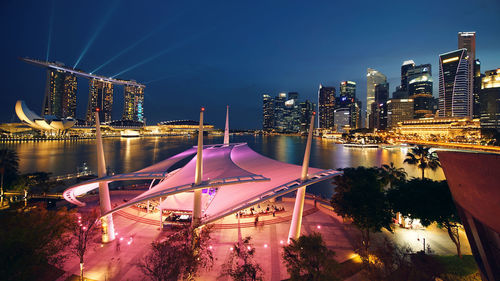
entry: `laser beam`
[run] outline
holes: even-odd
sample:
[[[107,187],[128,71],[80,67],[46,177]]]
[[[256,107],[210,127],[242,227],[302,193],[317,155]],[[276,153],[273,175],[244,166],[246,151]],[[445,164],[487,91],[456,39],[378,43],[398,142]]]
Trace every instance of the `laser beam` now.
[[[201,32],[203,33],[198,33],[192,36],[187,39],[177,43],[172,46],[157,53],[147,58],[142,61],[135,64],[112,76],[111,77],[111,78],[115,78],[117,76],[130,71],[157,58],[163,55],[181,47],[209,32]]]
[[[179,18],[182,15],[178,15],[176,16],[170,19],[170,20],[154,29],[141,38],[137,41],[119,52],[104,63],[92,71],[91,70],[91,74],[96,72],[116,59],[134,48],[164,28]]]
[[[116,7],[116,6],[119,1],[120,0],[115,0],[107,11],[105,15],[101,21],[97,29],[87,43],[79,57],[73,67],[74,68],[76,68],[79,63],[95,40],[102,30],[105,25],[108,21]]]
[[[150,84],[154,82],[160,81],[168,78],[174,77],[177,75],[172,74],[168,74],[170,75],[163,76],[159,78],[153,79],[146,82],[144,82],[145,85]]]
[[[49,29],[47,46],[46,55],[46,61],[50,60],[49,59],[49,56],[51,44],[52,31],[53,27],[54,9],[55,9],[54,7],[55,5],[54,0],[51,1],[51,6],[49,22]]]

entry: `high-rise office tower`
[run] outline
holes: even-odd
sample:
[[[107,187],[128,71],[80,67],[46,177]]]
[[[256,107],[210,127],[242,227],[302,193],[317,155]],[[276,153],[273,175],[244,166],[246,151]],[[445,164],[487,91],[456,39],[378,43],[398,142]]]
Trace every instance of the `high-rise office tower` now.
[[[397,86],[395,91],[393,93],[392,98],[397,99],[407,99],[409,98],[408,91],[406,91],[402,90],[401,85]]]
[[[335,109],[334,113],[335,119],[335,124],[337,132],[339,132],[343,133],[351,129],[350,126],[350,120],[351,120],[350,116],[350,112],[349,108],[337,108],[339,109]]]
[[[334,121],[335,99],[335,87],[326,87],[320,84],[318,92],[318,128],[327,129],[334,129]]]
[[[469,76],[469,80],[472,97],[472,102],[471,117],[475,118],[479,118],[479,104],[475,104],[475,101],[479,102],[479,94],[481,82],[480,71],[476,79],[476,69],[475,71],[476,63],[475,51],[476,49],[476,34],[473,30],[472,32],[458,32],[458,49],[467,49],[467,53],[469,58],[470,69]],[[476,111],[473,111],[475,107]]]
[[[415,64],[413,60],[406,60],[408,61],[404,61],[401,67],[401,90],[406,91],[408,90],[409,75],[408,72],[415,67]]]
[[[439,66],[439,117],[472,117],[472,83],[470,83],[471,75],[471,66],[466,49],[461,49],[442,54],[439,57],[440,61]]]
[[[279,93],[277,97],[274,100],[274,120],[275,128],[279,131],[285,131],[287,128],[287,123],[285,119],[287,108],[286,109],[287,94],[285,93]]]
[[[479,59],[474,60],[473,69],[474,74],[473,79],[473,118],[480,118],[480,95],[481,89],[482,79],[485,75],[481,73],[480,67],[480,63]]]
[[[300,131],[303,132],[307,133],[309,129],[309,125],[311,118],[312,115],[315,109],[315,104],[311,102],[307,100],[303,102],[300,102],[299,106],[300,110]]]
[[[387,103],[389,96],[389,83],[382,83],[375,86],[375,100],[372,104],[369,128],[376,128],[380,130],[386,129],[387,125]]]
[[[387,82],[387,79],[385,75],[374,69],[368,68],[367,71],[367,101],[366,108],[367,120],[369,120],[370,119],[372,104],[375,100],[375,86],[378,84],[382,84]]]
[[[89,97],[87,109],[87,114],[86,119],[87,123],[91,124],[95,124],[95,117],[94,113],[99,107],[99,118],[101,122],[110,122],[112,118],[113,92],[113,84],[109,82],[98,79],[89,79]]]
[[[52,115],[58,118],[75,117],[76,109],[77,80],[76,76],[63,70],[48,68],[47,71],[47,82],[43,104],[42,111],[42,115]]]
[[[344,81],[340,82],[340,97],[341,99],[345,97],[347,99],[355,99],[356,97],[356,83],[352,81]]]
[[[495,129],[500,132],[500,68],[495,70],[486,71],[484,76],[482,79],[482,88],[480,94],[480,123],[482,128]]]
[[[467,49],[469,55],[471,59],[471,62],[474,62],[475,60],[476,36],[475,32],[459,32],[458,35],[458,49]]]
[[[414,113],[414,107],[412,99],[392,99],[387,102],[387,125],[389,128],[393,128],[397,127],[398,123],[408,120],[413,119]]]
[[[433,82],[430,63],[416,66],[408,71],[408,90],[409,98],[414,100],[414,118],[421,118],[427,115],[432,114]]]
[[[144,87],[129,85],[124,85],[124,109],[122,119],[125,120],[144,122],[144,113],[143,109],[144,101]]]
[[[262,126],[263,130],[268,131],[273,130],[275,125],[274,118],[274,99],[268,94],[263,94],[263,124]]]

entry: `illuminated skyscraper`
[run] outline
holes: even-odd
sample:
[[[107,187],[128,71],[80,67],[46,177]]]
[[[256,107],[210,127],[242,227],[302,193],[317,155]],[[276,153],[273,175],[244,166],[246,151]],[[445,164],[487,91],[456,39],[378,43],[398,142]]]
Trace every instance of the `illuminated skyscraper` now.
[[[271,96],[267,94],[263,94],[263,124],[262,126],[264,131],[269,131],[273,129],[275,125],[274,118],[274,100]]]
[[[144,113],[143,109],[144,99],[144,87],[129,85],[124,85],[124,108],[122,120],[126,120],[144,122]]]
[[[482,128],[495,129],[500,133],[500,68],[495,70],[486,71],[485,75],[482,79],[482,88],[480,94],[480,123]]]
[[[113,84],[109,82],[98,79],[89,79],[89,96],[86,119],[87,123],[91,124],[95,124],[95,117],[94,113],[98,107],[100,111],[99,115],[100,122],[110,122],[112,118],[113,92]]]
[[[472,97],[471,68],[470,60],[467,53],[467,49],[460,49],[443,54],[439,56],[440,61],[439,66],[439,117],[472,117]]]
[[[389,83],[382,83],[375,86],[375,100],[372,104],[371,113],[369,123],[369,128],[375,128],[379,130],[385,130],[387,127],[387,103],[389,96]]]
[[[58,118],[75,117],[76,107],[77,80],[76,76],[63,70],[48,68],[47,71],[47,82],[42,110],[42,115],[52,115]]]
[[[414,107],[412,99],[392,99],[387,102],[387,126],[390,128],[394,128],[401,122],[408,120],[413,119],[414,113]]]
[[[408,61],[404,61],[401,67],[401,90],[406,91],[408,91],[408,83],[410,79],[409,78],[409,71],[415,67],[415,64],[413,60],[406,60]]]
[[[408,71],[408,90],[409,98],[414,100],[414,118],[420,118],[424,117],[427,115],[432,114],[433,82],[430,63],[416,66]]]
[[[471,57],[471,62],[474,62],[475,60],[476,36],[475,32],[459,32],[458,35],[458,49],[467,49],[470,59]]]
[[[361,117],[360,112],[361,108],[360,103],[356,98],[356,83],[352,81],[342,81],[340,84],[340,96],[337,100],[336,104],[336,108],[349,108],[350,114],[349,113],[350,120],[349,124],[351,129],[356,129],[360,127]]]
[[[327,129],[334,129],[334,121],[335,99],[335,91],[336,93],[335,87],[324,87],[320,83],[318,93],[318,111],[319,115],[318,120],[318,128]]]
[[[367,116],[367,120],[369,120],[371,114],[371,110],[372,104],[375,100],[375,86],[378,84],[382,84],[387,82],[387,79],[385,75],[374,69],[368,68],[367,71],[367,102],[366,106]]]

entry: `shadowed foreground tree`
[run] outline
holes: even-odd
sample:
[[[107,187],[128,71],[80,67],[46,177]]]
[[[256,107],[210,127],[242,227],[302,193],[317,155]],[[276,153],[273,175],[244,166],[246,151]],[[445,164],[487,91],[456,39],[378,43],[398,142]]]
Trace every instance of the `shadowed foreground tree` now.
[[[400,183],[388,192],[388,197],[395,212],[399,212],[404,216],[414,219],[420,219],[421,224],[426,227],[435,222],[440,226],[445,228],[450,238],[455,245],[457,250],[457,255],[461,257],[459,230],[461,221],[459,217],[448,186],[446,181],[434,181],[427,179],[414,179],[404,183]]]
[[[18,175],[19,159],[17,152],[13,150],[9,149],[0,149],[0,196],[2,196],[2,200],[1,202],[3,206],[3,196],[5,188],[4,185],[9,185],[16,179]]]
[[[250,242],[251,237],[247,237],[240,242],[233,245],[232,251],[228,259],[222,266],[221,277],[228,276],[235,280],[248,281],[252,281],[263,280],[262,276],[263,272],[259,264],[255,262],[253,258],[255,253],[255,249]]]
[[[389,165],[385,164],[381,166],[380,171],[380,179],[382,180],[383,184],[389,187],[390,189],[394,184],[395,183],[401,181],[405,181],[407,177],[407,174],[404,168],[399,168],[395,167],[393,162],[389,162],[391,163]]]
[[[58,211],[48,211],[40,205],[30,210],[25,210],[18,212],[0,212],[0,275],[2,280],[36,280],[40,278],[40,273],[48,264],[57,265],[59,268],[66,258],[65,252],[61,250],[69,244],[69,238],[66,232],[70,217],[65,209]]]
[[[327,248],[322,238],[321,234],[317,233],[311,233],[313,234],[300,236],[298,240],[291,239],[289,245],[283,247],[283,259],[288,271],[290,275],[290,280],[294,281],[299,280],[315,281],[326,280],[337,280],[336,271],[338,267],[338,263],[333,258],[335,253]]]
[[[86,253],[89,246],[95,243],[97,243],[100,232],[99,226],[100,224],[99,215],[99,211],[95,208],[87,212],[75,213],[71,213],[71,220],[69,224],[69,231],[71,242],[69,249],[75,255],[79,258],[80,266],[80,280],[83,281],[84,279],[83,275],[84,269],[84,257]]]
[[[176,280],[194,280],[197,275],[198,271],[202,269],[207,270],[213,266],[214,257],[209,244],[210,240],[211,228],[206,226],[199,229],[194,229],[190,226],[186,225],[176,229],[164,241],[156,241],[151,244],[151,251],[141,259],[137,265],[144,275],[151,280],[159,281]]]
[[[391,225],[393,215],[388,202],[384,191],[383,184],[379,176],[379,170],[375,168],[356,167],[358,168],[349,168],[343,169],[343,174],[335,178],[336,187],[335,192],[331,200],[331,204],[337,214],[341,216],[345,219],[350,219],[355,226],[360,230],[364,251],[368,250],[370,243],[370,232],[379,232],[384,228],[392,232]]]
[[[422,252],[414,253],[409,246],[400,246],[385,238],[382,242],[377,244],[374,248],[369,250],[368,255],[362,258],[365,270],[362,272],[367,278],[367,280],[378,281],[395,281],[406,280],[411,281],[434,280],[444,271],[439,262],[432,256],[426,255]]]
[[[426,147],[421,145],[417,145],[416,147],[411,148],[411,151],[407,153],[404,163],[407,163],[411,165],[416,165],[421,171],[423,180],[425,177],[425,169],[430,169],[434,171],[441,165],[437,156],[436,152],[430,152],[430,147]]]

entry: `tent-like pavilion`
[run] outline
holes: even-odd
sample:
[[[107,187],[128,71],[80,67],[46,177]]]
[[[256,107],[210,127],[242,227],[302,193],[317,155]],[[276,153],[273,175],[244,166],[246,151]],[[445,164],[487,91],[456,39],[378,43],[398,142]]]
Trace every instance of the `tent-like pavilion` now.
[[[129,180],[152,180],[150,189],[130,200],[114,208],[101,206],[101,216],[106,217],[117,211],[130,206],[158,198],[165,199],[161,205],[163,209],[193,210],[193,219],[198,219],[197,225],[207,224],[257,204],[283,195],[299,189],[298,197],[294,210],[294,219],[300,233],[300,224],[302,215],[303,201],[306,186],[329,179],[342,173],[334,170],[327,170],[308,167],[314,115],[312,118],[303,166],[293,165],[268,158],[254,151],[245,143],[229,143],[228,118],[226,118],[226,126],[224,144],[212,145],[203,145],[203,109],[200,113],[200,132],[198,140],[198,145],[153,165],[135,172],[110,176],[105,176],[102,171],[99,178],[84,182],[69,188],[64,192],[64,197],[67,201],[81,206],[85,205],[76,198],[98,187],[101,193],[107,193],[107,186],[109,182]],[[183,167],[170,171],[171,168],[182,160],[189,161]],[[105,157],[98,152],[100,166],[99,170],[103,170]],[[105,202],[109,202],[109,195],[105,194],[103,199],[100,193],[101,205]],[[208,199],[202,200],[201,191],[209,194]],[[99,134],[97,142],[103,146]],[[190,207],[180,206],[189,203]],[[201,205],[201,211],[197,205]]]

